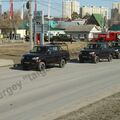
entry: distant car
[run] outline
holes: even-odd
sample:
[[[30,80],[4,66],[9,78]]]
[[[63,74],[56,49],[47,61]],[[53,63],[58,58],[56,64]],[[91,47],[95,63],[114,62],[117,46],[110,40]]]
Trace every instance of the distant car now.
[[[120,59],[120,43],[118,42],[113,42],[110,47],[113,51],[112,56],[114,57],[112,58]]]
[[[112,51],[113,50],[109,49],[109,47],[107,43],[92,43],[88,44],[87,48],[83,49],[85,50],[80,51],[79,56],[79,60],[82,64],[85,60],[88,60],[94,63],[98,63],[101,59],[106,59],[110,62],[112,59]]]
[[[69,59],[69,53],[67,45],[66,47],[65,45],[66,49],[66,50],[61,47],[63,46],[53,43],[55,44],[51,44],[42,46],[36,46],[27,54],[23,55],[23,56],[21,60],[21,64],[24,70],[25,69],[26,69],[30,67],[35,68],[40,71],[44,70],[45,69],[47,65],[52,64],[59,64],[59,68],[60,66],[61,68],[65,66],[65,65]]]
[[[71,37],[63,34],[61,34],[57,36],[53,36],[51,39],[51,41],[56,41],[63,42],[64,41],[65,42],[69,42],[73,39]]]

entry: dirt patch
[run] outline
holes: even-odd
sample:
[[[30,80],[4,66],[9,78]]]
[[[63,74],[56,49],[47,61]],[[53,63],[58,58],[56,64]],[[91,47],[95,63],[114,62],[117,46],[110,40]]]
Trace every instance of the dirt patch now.
[[[0,59],[11,59],[15,61],[13,62],[17,63],[15,64],[20,63],[20,59],[23,54],[29,51],[29,44],[27,43],[17,43],[19,44],[15,44],[1,45],[0,48]]]
[[[14,60],[14,62],[15,64],[19,64],[20,62],[21,56],[27,52],[29,51],[30,47],[29,48],[30,44],[28,43],[19,43],[15,44],[11,44],[1,45],[0,48],[0,59],[10,59]],[[70,44],[72,43],[68,43],[67,42],[70,53],[71,58],[73,58],[77,57],[80,50],[81,49],[85,47],[86,46],[86,42],[73,42],[75,43]]]
[[[71,58],[77,58],[80,51],[82,49],[87,46],[87,43],[85,42],[73,42],[75,43],[70,44],[72,43],[67,43],[68,45],[69,50]]]
[[[91,104],[85,107],[70,113],[59,118],[55,119],[56,120],[120,120],[120,93],[118,93],[116,94],[101,100],[93,104]]]

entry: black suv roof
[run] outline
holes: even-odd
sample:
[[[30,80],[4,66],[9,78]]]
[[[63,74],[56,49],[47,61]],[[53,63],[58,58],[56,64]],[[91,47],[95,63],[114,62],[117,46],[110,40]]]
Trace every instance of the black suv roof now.
[[[42,46],[50,47],[51,46],[61,46],[62,45],[69,46],[65,43],[48,43],[50,44],[41,45],[35,45],[39,47],[39,46],[43,47]]]

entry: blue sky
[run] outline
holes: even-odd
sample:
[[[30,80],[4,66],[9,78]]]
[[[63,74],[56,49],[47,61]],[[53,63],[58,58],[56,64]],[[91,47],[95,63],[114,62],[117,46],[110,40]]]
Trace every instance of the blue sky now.
[[[120,0],[77,0],[79,1],[81,6],[101,6],[105,7],[112,8],[112,3]],[[54,16],[60,16],[61,14],[61,10],[62,12],[61,8],[62,8],[61,6],[62,0],[51,0],[51,14]],[[37,0],[38,2],[38,10],[44,10],[46,15],[47,13],[47,4],[48,0]],[[14,9],[21,9],[23,4],[25,4],[27,0],[13,0],[14,2]],[[1,0],[3,1],[2,4],[2,10],[4,11],[9,10],[9,0]],[[17,2],[20,1],[22,2]]]

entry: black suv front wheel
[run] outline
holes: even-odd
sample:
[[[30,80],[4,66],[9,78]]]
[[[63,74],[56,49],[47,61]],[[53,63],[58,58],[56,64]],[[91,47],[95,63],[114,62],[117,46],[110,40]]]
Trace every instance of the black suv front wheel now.
[[[100,60],[98,56],[95,56],[94,60],[93,61],[94,63],[98,63]]]
[[[45,62],[40,62],[38,65],[38,70],[40,71],[44,71],[46,67]]]

